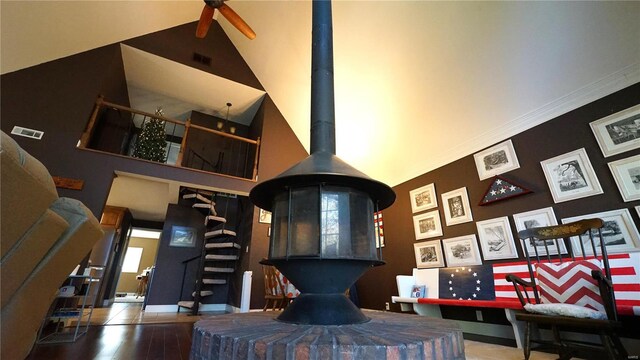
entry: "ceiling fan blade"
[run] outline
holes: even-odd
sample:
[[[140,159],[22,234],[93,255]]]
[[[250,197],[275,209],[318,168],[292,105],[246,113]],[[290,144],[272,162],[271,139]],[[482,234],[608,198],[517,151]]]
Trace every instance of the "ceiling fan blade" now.
[[[204,38],[206,35],[213,20],[213,17],[215,12],[215,8],[205,5],[203,9],[197,26],[196,33],[196,38]]]
[[[248,25],[238,14],[225,4],[222,4],[218,9],[223,16],[235,27],[249,39],[254,39],[256,36],[255,32]]]

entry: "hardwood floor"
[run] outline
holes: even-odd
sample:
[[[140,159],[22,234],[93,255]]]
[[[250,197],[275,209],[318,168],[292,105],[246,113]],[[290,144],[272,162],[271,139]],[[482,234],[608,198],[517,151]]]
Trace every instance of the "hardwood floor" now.
[[[91,326],[86,334],[73,343],[51,344],[37,344],[27,359],[32,360],[51,360],[120,359],[124,360],[141,359],[148,359],[187,360],[189,356],[193,323],[184,323],[123,325]]]
[[[186,313],[146,313],[142,311],[141,304],[114,304],[108,308],[98,308],[93,311],[88,332],[73,343],[49,344],[36,344],[27,360],[105,360],[109,359],[128,360],[188,360],[190,351],[193,323],[200,319],[222,314],[223,313],[205,313],[200,316],[191,316]],[[520,360],[524,357],[521,349],[465,340],[465,353],[468,360]],[[531,356],[531,360],[549,360],[557,358],[557,355],[533,351]]]

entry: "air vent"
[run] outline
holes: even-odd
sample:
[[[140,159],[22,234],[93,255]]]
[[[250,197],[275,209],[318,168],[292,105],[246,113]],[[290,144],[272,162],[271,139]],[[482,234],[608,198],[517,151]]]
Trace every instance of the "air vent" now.
[[[195,61],[203,64],[209,66],[211,65],[211,57],[210,57],[194,52],[193,55],[193,60]]]
[[[11,133],[17,135],[31,138],[39,140],[41,140],[45,132],[41,131],[27,128],[16,126],[15,125]]]

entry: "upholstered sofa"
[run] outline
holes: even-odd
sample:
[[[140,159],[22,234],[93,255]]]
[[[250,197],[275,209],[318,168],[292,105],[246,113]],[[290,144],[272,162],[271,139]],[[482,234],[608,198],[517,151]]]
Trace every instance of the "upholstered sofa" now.
[[[22,359],[27,356],[35,342],[39,327],[63,282],[74,269],[90,251],[93,244],[104,235],[97,219],[81,202],[68,198],[59,198],[53,179],[43,164],[23,150],[10,136],[2,132],[0,140],[0,205],[1,209],[0,226],[0,272],[1,338],[0,359]]]

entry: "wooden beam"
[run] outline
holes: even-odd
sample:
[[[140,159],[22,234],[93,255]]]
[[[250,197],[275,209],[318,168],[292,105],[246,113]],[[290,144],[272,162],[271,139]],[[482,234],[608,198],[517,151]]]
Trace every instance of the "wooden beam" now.
[[[52,176],[53,179],[56,187],[59,188],[69,189],[74,190],[82,190],[84,184],[84,180],[67,178],[60,177],[56,176]]]

